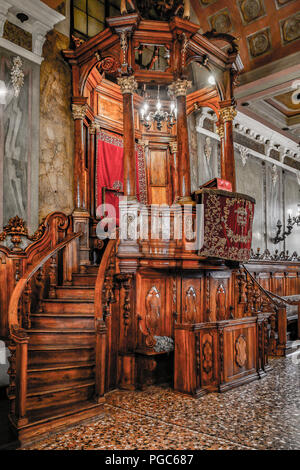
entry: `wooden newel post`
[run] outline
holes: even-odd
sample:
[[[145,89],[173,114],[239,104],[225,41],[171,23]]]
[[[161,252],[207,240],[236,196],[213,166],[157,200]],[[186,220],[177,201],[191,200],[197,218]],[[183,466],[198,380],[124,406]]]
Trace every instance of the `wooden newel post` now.
[[[96,327],[96,356],[95,391],[95,398],[98,403],[102,401],[105,393],[105,388],[106,366],[106,341],[107,329],[104,322],[101,320],[97,320]]]
[[[72,103],[72,111],[74,122],[74,146],[75,144],[74,153],[74,208],[82,210],[86,210],[85,189],[84,169],[85,169],[84,155],[83,144],[83,120],[85,116],[87,108],[87,104],[82,104]]]
[[[135,80],[134,76],[124,76],[118,78],[118,83],[120,86],[123,97],[123,116],[124,162],[124,194],[130,200],[136,199],[136,173],[135,150],[135,130],[134,117],[133,94],[137,88],[137,83]]]
[[[189,147],[188,132],[186,102],[186,97],[187,89],[191,86],[191,82],[184,79],[178,79],[169,86],[169,94],[175,96],[177,101],[177,139],[178,151],[177,156],[178,182],[179,202],[183,203],[191,201],[191,189],[190,166]]]
[[[220,118],[219,133],[221,140],[221,174],[222,178],[231,182],[233,191],[236,191],[235,159],[234,156],[233,131],[233,121],[237,113],[234,106],[228,106],[227,102],[222,102],[224,103],[220,103],[221,108],[220,111]]]
[[[284,350],[286,348],[287,336],[287,318],[286,307],[281,307],[283,308],[279,308],[277,316],[278,326],[278,346],[279,348]],[[284,354],[285,353],[281,354],[284,355]]]
[[[27,376],[28,354],[28,346],[29,338],[25,331],[18,328],[12,328],[11,333],[11,340],[15,343],[16,347],[15,354],[15,391],[16,395],[15,400],[15,413],[16,424],[19,426],[27,424],[28,420],[26,416],[27,408],[26,404],[27,388]]]

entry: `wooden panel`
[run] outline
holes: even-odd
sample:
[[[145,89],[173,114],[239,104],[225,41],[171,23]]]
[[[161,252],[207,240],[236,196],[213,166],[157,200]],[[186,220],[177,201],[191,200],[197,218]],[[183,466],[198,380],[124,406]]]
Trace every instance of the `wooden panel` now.
[[[200,362],[198,365],[197,384],[197,388],[210,388],[215,389],[217,385],[218,381],[218,358],[217,354],[218,350],[218,335],[217,330],[211,329],[205,329],[200,332],[200,343],[198,346],[199,350],[198,354],[196,351],[196,356],[198,355]],[[202,376],[198,375],[200,370],[201,375]]]
[[[98,112],[100,116],[107,118],[113,121],[118,121],[116,122],[122,123],[123,117],[123,110],[122,103],[119,102],[114,100],[113,99],[102,95],[98,95]]]
[[[163,150],[155,149],[150,149],[150,182],[151,186],[165,186],[168,184],[167,167],[167,151],[162,149]]]
[[[256,324],[254,322],[243,324],[234,324],[229,326],[224,329],[224,382],[230,382],[238,380],[245,376],[255,372],[256,368]]]
[[[204,321],[203,308],[203,289],[202,285],[203,281],[203,277],[199,278],[184,278],[182,281],[182,310],[181,308],[182,316],[181,323],[200,323]]]
[[[157,316],[156,325],[154,329],[154,335],[161,336],[171,336],[172,332],[172,320],[173,316],[169,298],[166,298],[167,286],[167,279],[164,275],[160,277],[154,273],[148,274],[137,275],[137,290],[138,294],[137,299],[137,312],[141,319],[138,323],[137,328],[137,348],[143,348],[147,345],[145,343],[147,331],[147,326],[145,329],[146,316],[151,316],[151,314]]]
[[[210,273],[210,277],[209,308],[209,316],[208,320],[211,321],[224,320],[230,318],[230,306],[232,305],[231,298],[231,282],[230,273],[223,272],[219,273]]]
[[[281,296],[284,295],[285,295],[285,277],[283,272],[275,272],[274,274],[273,272],[271,283],[271,291],[276,294]]]

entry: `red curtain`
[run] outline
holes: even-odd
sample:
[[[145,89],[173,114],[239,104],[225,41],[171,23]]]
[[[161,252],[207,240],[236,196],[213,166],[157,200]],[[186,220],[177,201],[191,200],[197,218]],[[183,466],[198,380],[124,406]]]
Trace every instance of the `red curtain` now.
[[[96,199],[97,207],[103,203],[102,198],[102,188],[104,187],[118,191],[123,191],[123,140],[113,135],[102,132],[100,132],[97,142],[96,186]],[[146,175],[143,148],[141,146],[137,146],[136,151],[136,179],[137,197],[139,201],[145,204],[147,203],[146,188]],[[119,211],[118,207],[119,201],[118,195],[110,192],[106,192],[105,199],[105,204],[110,204],[114,206],[116,211],[117,225],[119,220]]]

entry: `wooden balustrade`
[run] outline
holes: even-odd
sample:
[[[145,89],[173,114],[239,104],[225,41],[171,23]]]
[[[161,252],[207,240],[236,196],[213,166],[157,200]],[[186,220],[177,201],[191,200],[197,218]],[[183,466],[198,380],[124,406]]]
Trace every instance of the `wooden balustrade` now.
[[[299,324],[300,301],[289,301],[276,294],[274,294],[260,285],[260,284],[244,265],[243,267],[244,273],[240,275],[244,278],[244,282],[249,288],[248,303],[250,310],[254,311],[269,312],[269,325],[270,330],[269,337],[269,353],[273,355],[280,356],[285,355],[288,349],[287,332],[287,305],[298,305],[298,326]],[[255,294],[255,303],[253,297]],[[299,327],[298,329],[298,337],[299,335]]]
[[[114,282],[113,277],[115,273],[115,265],[117,240],[111,239],[108,243],[102,258],[98,272],[95,287],[95,299],[94,303],[95,313],[96,347],[95,394],[96,401],[99,403],[103,398],[104,394],[107,389],[107,372],[110,371],[111,333],[111,304],[115,301],[114,292]]]
[[[21,219],[17,217],[12,218],[4,229],[0,236],[1,241],[8,240],[12,233],[17,233],[16,242],[20,245],[22,238],[26,241],[28,246],[24,249],[19,249],[17,252],[15,246],[0,246],[0,302],[1,306],[0,325],[0,338],[5,340],[9,337],[8,314],[8,309],[11,296],[16,284],[26,271],[38,261],[43,258],[44,254],[56,246],[70,233],[72,233],[72,222],[70,217],[60,212],[53,212],[46,217],[37,230],[31,237],[29,234],[25,222]]]

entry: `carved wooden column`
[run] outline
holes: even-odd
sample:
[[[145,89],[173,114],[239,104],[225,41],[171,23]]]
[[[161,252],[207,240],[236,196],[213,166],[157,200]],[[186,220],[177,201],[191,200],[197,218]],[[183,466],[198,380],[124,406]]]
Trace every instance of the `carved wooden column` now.
[[[133,98],[133,94],[137,88],[137,83],[135,80],[134,76],[124,76],[118,78],[118,83],[120,86],[123,97],[123,128],[124,150],[124,195],[128,197],[129,200],[136,200],[136,170],[135,147],[135,130],[134,117]]]
[[[72,103],[72,110],[74,122],[74,142],[75,146],[74,151],[74,204],[75,210],[86,210],[85,189],[84,173],[85,167],[84,157],[83,142],[83,122],[87,109],[87,105],[84,101],[83,103]]]
[[[74,232],[82,231],[84,235],[80,238],[79,255],[79,262],[82,271],[84,265],[89,264],[89,219],[90,215],[88,211],[86,197],[86,181],[85,176],[86,172],[85,165],[85,159],[83,141],[83,122],[87,109],[86,98],[77,98],[75,103],[72,104],[72,108],[74,123],[75,140],[74,159],[74,204],[75,208],[73,212],[73,226]]]
[[[95,193],[95,164],[97,148],[96,147],[96,135],[99,130],[100,132],[100,124],[95,121],[90,124],[89,129],[89,175],[90,185],[89,183],[90,189],[90,212],[91,216],[95,216],[97,207],[96,208]]]
[[[222,149],[221,154],[222,159],[221,162],[222,178],[226,179],[232,183],[232,190],[236,191],[235,161],[234,156],[233,133],[233,121],[237,113],[234,106],[228,106],[226,101],[222,103],[220,103],[221,107],[220,113],[221,121],[224,126],[224,135],[223,142],[221,138],[221,145]]]
[[[178,188],[179,202],[184,203],[191,202],[191,194],[190,196],[191,189],[190,166],[188,131],[186,105],[186,97],[187,89],[191,86],[191,82],[184,79],[178,79],[169,86],[170,94],[175,96],[177,101],[177,133],[178,155],[177,153],[178,160],[177,164],[178,172]]]
[[[125,198],[120,199],[120,244],[118,250],[118,255],[123,258],[120,262],[120,272],[134,272],[138,264],[136,259],[139,255],[139,244],[136,236],[133,236],[132,230],[137,222],[139,203],[136,196],[136,165],[135,142],[135,128],[134,119],[133,94],[137,88],[137,83],[133,75],[129,76],[118,77],[118,83],[120,86],[123,97],[123,117],[124,177],[124,194]],[[128,257],[131,259],[126,259]]]
[[[225,178],[226,168],[225,154],[224,135],[224,124],[220,117],[220,119],[216,124],[216,131],[220,138],[220,149],[221,169],[221,176],[223,179],[227,179]]]
[[[177,141],[173,141],[169,143],[170,151],[172,156],[171,159],[171,168],[173,192],[173,202],[176,202],[178,198],[179,194],[178,181],[178,169],[177,158],[178,146]]]

